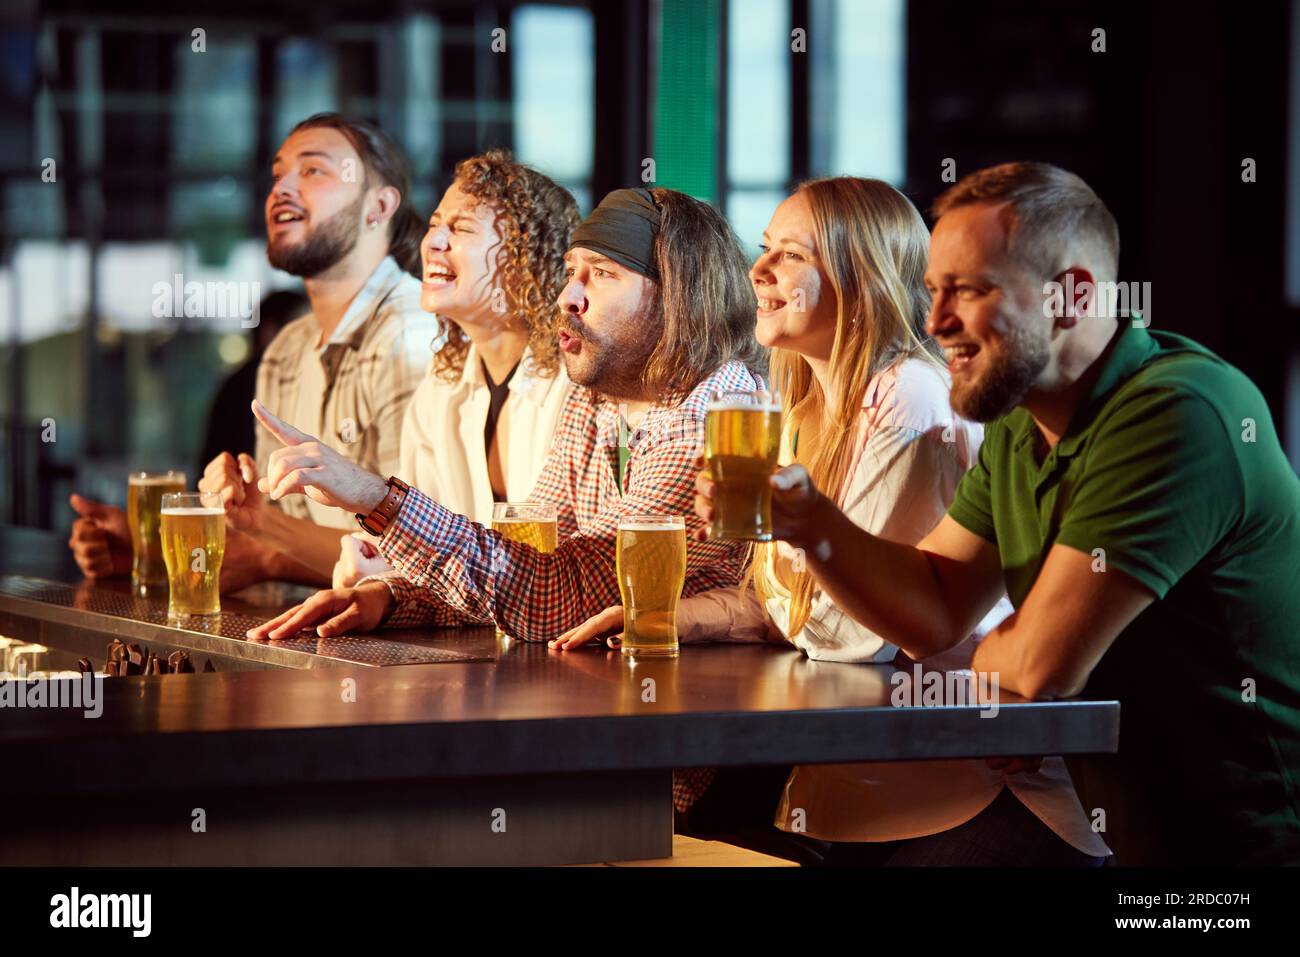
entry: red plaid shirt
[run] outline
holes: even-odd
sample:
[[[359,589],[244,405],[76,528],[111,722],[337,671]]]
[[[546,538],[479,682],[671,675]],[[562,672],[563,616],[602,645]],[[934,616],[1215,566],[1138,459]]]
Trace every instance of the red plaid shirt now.
[[[693,510],[695,472],[692,462],[700,447],[708,401],[716,389],[749,390],[763,386],[741,363],[732,361],[717,369],[676,405],[654,405],[628,440],[629,455],[621,494],[617,482],[619,408],[585,387],[573,389],[562,411],[553,450],[529,501],[556,505],[560,541],[556,551],[544,555],[449,510],[412,488],[378,546],[397,573],[382,576],[397,601],[387,623],[391,627],[492,621],[516,639],[547,641],[620,601],[615,562],[617,524],[621,516],[646,513],[684,515],[686,522],[687,564],[683,596],[740,583],[748,550],[745,543],[719,541],[695,542],[692,535],[702,524]]]

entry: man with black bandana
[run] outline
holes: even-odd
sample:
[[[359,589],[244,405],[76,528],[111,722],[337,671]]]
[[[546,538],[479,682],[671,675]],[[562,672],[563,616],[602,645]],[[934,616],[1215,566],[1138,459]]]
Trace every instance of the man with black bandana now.
[[[744,255],[728,223],[711,207],[679,192],[656,188],[614,190],[576,230],[565,258],[569,282],[560,295],[559,338],[568,375],[576,384],[561,415],[554,451],[529,500],[556,506],[560,544],[546,555],[454,513],[392,477],[386,482],[355,468],[336,452],[269,415],[259,417],[286,446],[273,454],[262,488],[274,501],[296,492],[355,514],[363,526],[379,536],[379,549],[397,572],[360,581],[354,588],[324,591],[248,634],[252,638],[280,638],[312,625],[322,637],[388,626],[491,621],[519,640],[549,640],[617,601],[616,534],[620,517],[635,514],[677,514],[687,518],[686,595],[741,582],[746,554],[744,543],[694,540],[700,524],[691,512],[693,467],[709,399],[716,390],[756,390],[762,351],[753,337],[754,300]]]

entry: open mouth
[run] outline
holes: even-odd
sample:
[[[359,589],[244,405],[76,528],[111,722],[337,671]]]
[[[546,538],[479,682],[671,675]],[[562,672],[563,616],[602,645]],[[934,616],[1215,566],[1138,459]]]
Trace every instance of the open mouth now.
[[[271,222],[272,228],[287,228],[292,224],[302,222],[305,218],[305,213],[295,208],[287,207],[277,207],[272,211],[271,218]]]
[[[766,297],[757,297],[757,310],[760,315],[766,315],[776,312],[785,307],[787,301],[778,299]]]
[[[943,352],[947,361],[949,372],[954,373],[963,369],[970,364],[976,354],[980,351],[979,347],[972,344],[960,344],[944,347]]]
[[[570,354],[578,354],[581,350],[582,340],[570,331],[566,329],[560,329],[557,335],[557,338],[560,349],[564,352]]]
[[[457,275],[447,267],[440,265],[430,265],[424,272],[423,282],[427,287],[440,288],[453,284]]]

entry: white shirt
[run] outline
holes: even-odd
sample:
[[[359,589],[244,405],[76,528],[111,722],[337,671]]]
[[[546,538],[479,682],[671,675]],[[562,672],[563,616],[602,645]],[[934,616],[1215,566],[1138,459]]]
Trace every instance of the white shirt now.
[[[428,373],[415,391],[403,422],[400,447],[400,477],[444,506],[485,526],[492,522],[493,500],[484,435],[491,396],[476,346],[469,345],[461,378],[448,383]],[[508,385],[508,394],[496,424],[496,441],[509,502],[527,502],[551,450],[560,413],[572,385],[561,362],[555,377],[543,378],[532,366],[532,349],[527,349]]]
[[[1007,775],[989,768],[983,759],[892,762],[796,766],[788,780],[775,819],[776,826],[790,831],[796,809],[802,809],[803,834],[827,841],[879,842],[908,839],[942,832],[970,820],[987,807],[1006,786],[1037,817],[1067,843],[1091,856],[1105,856],[1110,850],[1089,825],[1061,757],[1047,757],[1038,772]],[[947,373],[925,360],[907,359],[874,376],[864,395],[858,450],[838,505],[853,522],[873,534],[903,544],[918,544],[943,519],[962,474],[975,462],[983,427],[956,417],[950,408]],[[903,653],[841,610],[821,590],[814,590],[809,618],[792,640],[814,662],[804,667],[835,669],[849,662],[890,662]],[[752,590],[724,589],[681,600],[684,642],[726,635],[731,640],[761,640],[767,626]],[[968,639],[949,651],[927,660],[927,667],[967,668],[977,642],[1013,610],[1005,596]],[[778,583],[778,595],[766,602],[773,623],[789,638],[790,596]],[[777,545],[789,559],[788,545]]]

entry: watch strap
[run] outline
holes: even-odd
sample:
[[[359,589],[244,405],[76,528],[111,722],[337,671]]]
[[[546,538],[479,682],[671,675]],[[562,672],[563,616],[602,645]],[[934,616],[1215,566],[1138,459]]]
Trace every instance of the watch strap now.
[[[372,535],[382,536],[393,519],[399,511],[410,486],[395,476],[390,476],[387,481],[388,492],[382,501],[367,515],[355,514],[356,519],[362,529]]]

